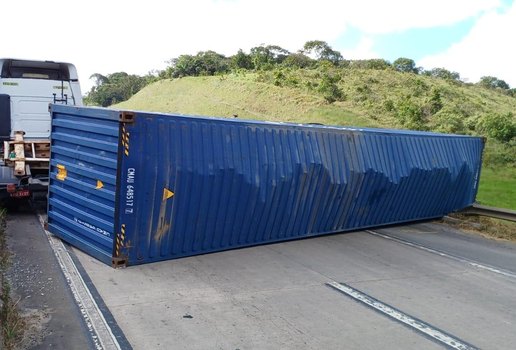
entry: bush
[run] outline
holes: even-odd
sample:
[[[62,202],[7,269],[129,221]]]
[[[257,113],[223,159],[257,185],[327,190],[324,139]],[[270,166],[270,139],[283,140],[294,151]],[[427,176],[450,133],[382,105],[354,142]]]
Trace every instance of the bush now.
[[[401,125],[409,129],[416,130],[428,130],[427,126],[425,125],[425,121],[423,117],[422,108],[409,97],[406,97],[397,103],[396,110],[396,116],[399,121]]]
[[[411,82],[412,94],[417,97],[420,96],[427,94],[430,88],[428,84],[422,79],[418,77],[415,77],[415,79],[411,79]]]
[[[388,99],[383,102],[383,107],[386,111],[391,112],[395,110],[394,102],[392,100]]]
[[[516,123],[513,113],[509,112],[504,114],[489,114],[484,116],[480,118],[477,124],[476,130],[480,133],[504,143],[508,143],[514,138],[516,138]]]
[[[501,143],[491,139],[487,139],[487,141],[483,157],[483,162],[485,166],[516,166],[516,139],[514,139],[508,143]]]
[[[331,74],[327,72],[323,74],[321,80],[318,87],[318,92],[322,94],[325,100],[330,104],[336,101],[341,101],[344,99],[344,95],[343,91],[339,88],[337,84],[340,80],[340,76]]]
[[[441,111],[432,118],[432,122],[436,125],[432,128],[439,132],[459,134],[463,134],[465,131],[464,116],[458,113],[451,112],[447,111]]]
[[[283,71],[284,70],[279,69],[274,71],[274,85],[279,86],[283,86],[286,80],[286,77]]]
[[[443,107],[443,103],[441,97],[441,92],[439,88],[432,88],[430,95],[426,100],[426,102],[423,108],[423,114],[427,117],[434,115],[440,111]]]

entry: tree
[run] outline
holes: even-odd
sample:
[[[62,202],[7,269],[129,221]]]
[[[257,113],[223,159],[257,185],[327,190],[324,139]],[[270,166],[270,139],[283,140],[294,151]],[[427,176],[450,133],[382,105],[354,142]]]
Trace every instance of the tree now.
[[[191,55],[180,55],[180,56],[169,61],[170,65],[171,66],[167,67],[168,76],[172,78],[176,78],[180,77],[197,75],[197,71],[196,66],[195,57]]]
[[[259,46],[251,48],[250,53],[251,58],[253,65],[255,69],[268,69],[272,68],[273,62],[272,54],[270,52],[266,47],[262,45],[263,46]]]
[[[95,79],[95,84],[88,93],[84,101],[88,104],[96,105],[106,107],[119,102],[125,101],[140,90],[150,82],[155,77],[147,76],[143,77],[136,75],[130,75],[125,72],[116,72],[106,76],[96,73],[91,76],[91,79]]]
[[[290,53],[289,51],[279,46],[275,45],[268,45],[266,48],[268,49],[272,56],[274,63],[279,64],[280,64],[287,58]]]
[[[238,53],[235,55],[231,57],[231,64],[233,68],[239,69],[245,69],[250,70],[254,68],[253,62],[251,56],[247,54],[241,49],[239,49]]]
[[[266,46],[263,45],[251,48],[250,53],[251,58],[255,69],[271,69],[274,65],[282,63],[286,59],[290,53],[288,50],[284,49],[279,46],[275,45],[268,45]]]
[[[198,75],[214,75],[218,73],[227,73],[229,70],[229,60],[225,56],[214,51],[203,51],[199,52],[196,56],[196,67]]]
[[[210,50],[208,51],[204,51],[198,52],[195,56],[189,55],[182,55],[169,61],[170,65],[166,70],[165,76],[171,78],[177,78],[189,76],[214,75],[218,73],[227,73],[229,70],[230,60],[223,55]]]
[[[488,88],[493,89],[499,88],[505,90],[510,90],[510,87],[505,81],[493,76],[482,76],[478,84],[481,86]]]
[[[305,53],[315,55],[316,59],[320,61],[325,60],[329,61],[337,65],[343,58],[341,53],[332,49],[330,45],[324,41],[316,40],[311,41],[307,41],[304,45],[303,50]]]
[[[444,68],[434,68],[429,71],[425,71],[423,74],[437,78],[446,80],[459,81],[460,81],[460,74],[457,72],[453,72],[448,70]]]
[[[99,86],[107,82],[108,80],[109,79],[105,76],[99,73],[95,73],[91,75],[90,78],[91,79],[95,81],[95,86]]]
[[[305,68],[309,67],[313,65],[315,61],[310,58],[302,53],[298,52],[299,53],[292,53],[286,57],[287,58],[283,61],[283,65],[290,67]]]
[[[414,73],[418,74],[419,70],[416,66],[415,61],[411,59],[403,57],[400,57],[393,62],[393,66],[397,71],[410,73]]]

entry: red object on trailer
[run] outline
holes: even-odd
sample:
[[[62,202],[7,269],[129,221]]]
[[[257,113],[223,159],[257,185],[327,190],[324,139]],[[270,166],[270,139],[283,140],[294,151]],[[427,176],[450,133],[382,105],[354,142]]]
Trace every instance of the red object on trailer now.
[[[7,184],[6,189],[8,193],[12,193],[11,194],[16,192],[16,184],[12,183],[11,184]]]
[[[20,198],[29,197],[30,195],[30,190],[26,188],[18,188],[16,183],[11,183],[6,185],[6,190],[8,194],[9,192],[10,197],[13,198]]]

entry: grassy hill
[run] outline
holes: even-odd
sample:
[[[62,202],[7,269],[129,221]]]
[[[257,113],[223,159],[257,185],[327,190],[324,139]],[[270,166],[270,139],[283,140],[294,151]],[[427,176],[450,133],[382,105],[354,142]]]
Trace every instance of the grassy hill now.
[[[235,115],[242,119],[296,122],[310,122],[336,125],[419,129],[466,134],[480,134],[485,121],[492,116],[513,113],[516,109],[516,98],[504,94],[499,91],[485,88],[476,85],[390,70],[350,69],[329,70],[319,69],[277,69],[256,73],[243,73],[220,76],[190,77],[161,80],[146,87],[129,100],[114,106],[114,108],[228,117]],[[516,145],[488,137],[484,159],[485,168],[482,175],[478,200],[484,204],[516,209]],[[336,101],[328,103],[328,93],[332,94]]]
[[[255,73],[244,76],[206,77],[187,77],[179,79],[159,81],[145,88],[130,99],[114,106],[116,108],[123,108],[165,112],[175,112],[188,114],[231,117],[236,114],[240,119],[252,119],[273,121],[312,122],[341,125],[376,126],[380,124],[368,118],[337,104],[329,105],[319,96],[294,88],[284,88],[261,82],[257,82]]]

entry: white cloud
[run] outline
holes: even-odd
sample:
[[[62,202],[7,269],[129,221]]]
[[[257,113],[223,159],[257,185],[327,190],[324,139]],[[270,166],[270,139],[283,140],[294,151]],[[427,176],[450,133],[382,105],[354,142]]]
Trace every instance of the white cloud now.
[[[365,36],[360,39],[360,40],[356,47],[352,49],[348,50],[341,50],[342,55],[347,59],[367,59],[380,58],[380,55],[374,51],[373,46],[374,48],[374,41],[371,37]]]
[[[477,82],[481,76],[495,76],[506,81],[512,87],[516,87],[516,71],[514,67],[516,60],[516,48],[513,43],[513,36],[516,31],[516,2],[503,13],[492,11],[483,15],[477,22],[468,35],[460,42],[453,45],[445,52],[421,59],[418,64],[426,68],[442,67],[459,72],[461,76],[471,82]]]
[[[373,43],[370,34],[398,31],[416,27],[429,27],[457,22],[498,6],[500,0],[428,0],[417,4],[412,0],[345,0],[191,0],[177,1],[155,0],[100,0],[78,1],[56,0],[50,1],[26,0],[22,1],[11,1],[3,7],[1,20],[2,44],[0,48],[0,57],[14,57],[68,61],[76,64],[85,91],[91,87],[89,76],[94,73],[106,74],[119,71],[143,75],[152,69],[161,69],[166,66],[165,61],[184,53],[195,53],[202,50],[213,50],[227,55],[234,54],[240,48],[247,50],[262,43],[279,45],[292,51],[300,49],[307,40],[324,40],[331,44],[344,34],[348,26],[353,26],[366,34],[355,49],[344,53],[346,57],[366,58],[378,56],[372,51]]]
[[[351,25],[367,33],[374,34],[383,34],[403,31],[408,29],[419,28],[427,28],[450,25],[477,15],[482,12],[492,10],[500,6],[500,0],[441,0],[425,1],[403,0],[377,1],[373,0],[363,0],[349,3],[345,10],[350,15],[346,17]]]

